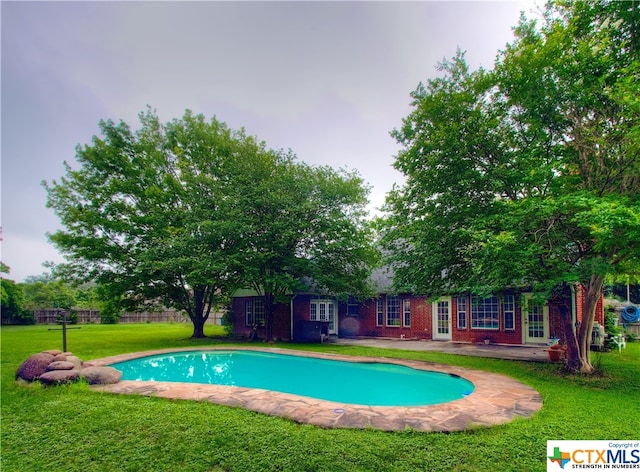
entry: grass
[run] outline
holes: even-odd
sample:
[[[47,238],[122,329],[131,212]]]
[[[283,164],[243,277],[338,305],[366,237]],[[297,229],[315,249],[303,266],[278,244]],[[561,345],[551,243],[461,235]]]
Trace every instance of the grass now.
[[[20,363],[32,353],[61,347],[61,333],[42,326],[3,327],[1,335],[1,467],[3,471],[264,471],[486,471],[546,471],[546,441],[550,439],[640,439],[640,343],[628,343],[624,352],[594,353],[594,360],[605,372],[599,377],[563,376],[556,365],[477,358],[430,352],[418,352],[330,345],[278,346],[343,354],[410,358],[480,369],[509,375],[537,389],[544,398],[544,408],[531,419],[515,421],[502,426],[448,434],[410,431],[391,433],[372,430],[327,430],[249,411],[206,403],[95,393],[82,384],[44,389],[37,383],[21,387],[13,377]],[[137,351],[170,347],[193,347],[227,342],[214,339],[192,340],[190,324],[140,324],[136,325],[87,325],[68,333],[68,348],[84,360]],[[207,326],[207,335],[222,335],[220,327]]]

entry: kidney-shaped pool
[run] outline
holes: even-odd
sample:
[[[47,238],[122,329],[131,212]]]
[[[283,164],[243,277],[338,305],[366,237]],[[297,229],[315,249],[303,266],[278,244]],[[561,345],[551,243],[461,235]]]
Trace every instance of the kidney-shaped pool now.
[[[237,350],[217,351],[191,351],[162,354],[111,364],[122,372],[122,380],[184,382],[258,388],[337,402],[374,406],[411,406],[440,404],[464,398],[473,392],[475,386],[466,379],[450,374],[419,369],[382,362],[353,362],[266,352]]]

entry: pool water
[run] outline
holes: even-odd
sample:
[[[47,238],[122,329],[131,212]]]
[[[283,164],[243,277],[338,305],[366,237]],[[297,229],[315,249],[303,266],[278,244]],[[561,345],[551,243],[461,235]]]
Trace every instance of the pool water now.
[[[186,382],[266,389],[336,402],[376,406],[411,406],[439,404],[463,398],[473,392],[474,387],[471,382],[451,374],[420,370],[393,364],[352,362],[255,351],[229,350],[192,351],[158,355],[111,364],[123,373],[122,380]]]

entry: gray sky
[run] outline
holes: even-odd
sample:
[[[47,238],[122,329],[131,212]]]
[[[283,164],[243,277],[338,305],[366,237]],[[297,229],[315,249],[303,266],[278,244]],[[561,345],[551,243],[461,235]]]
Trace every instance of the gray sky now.
[[[1,260],[12,268],[9,278],[22,282],[25,276],[43,273],[42,262],[63,260],[44,235],[60,227],[52,210],[45,208],[46,193],[39,183],[63,176],[63,161],[75,162],[75,145],[89,143],[100,119],[124,120],[134,129],[138,128],[137,114],[150,104],[164,122],[183,115],[185,108],[226,122],[231,128],[244,128],[272,148],[291,148],[302,162],[357,169],[372,188],[371,211],[383,204],[386,192],[403,177],[391,167],[399,147],[389,135],[410,111],[410,93],[419,83],[437,75],[436,63],[455,54],[457,46],[466,51],[470,66],[490,68],[497,53],[512,39],[511,27],[517,24],[520,11],[531,12],[532,0],[496,2],[185,2],[1,2],[2,60],[1,222],[3,229]]]

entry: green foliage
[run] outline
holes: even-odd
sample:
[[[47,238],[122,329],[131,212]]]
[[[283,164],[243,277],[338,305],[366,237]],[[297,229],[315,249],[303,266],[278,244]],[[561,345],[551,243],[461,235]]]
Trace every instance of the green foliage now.
[[[24,294],[21,285],[10,279],[0,278],[0,312],[2,319],[2,324],[33,324],[35,321],[31,312],[25,309],[24,298]]]
[[[637,34],[639,10],[636,2],[549,2],[542,25],[523,19],[515,30],[516,39],[499,54],[493,71],[470,71],[461,52],[440,65],[442,76],[422,84],[412,93],[414,110],[392,134],[403,146],[394,166],[406,175],[406,184],[393,190],[387,198],[388,218],[383,228],[383,240],[395,269],[397,288],[430,294],[459,289],[485,293],[511,286],[528,286],[549,296],[568,283],[581,283],[587,293],[599,293],[606,275],[634,273],[640,265],[640,193],[640,109],[637,94],[640,45]],[[581,336],[587,346],[596,298],[588,299],[585,329]]]
[[[271,337],[270,330],[272,312],[275,302],[287,302],[296,289],[309,289],[308,284],[313,284],[313,290],[339,296],[350,294],[369,294],[367,283],[371,269],[376,261],[376,253],[372,244],[373,234],[369,225],[365,220],[368,190],[355,172],[336,171],[328,167],[313,167],[294,161],[291,155],[270,155],[256,162],[248,161],[238,177],[249,180],[251,184],[244,187],[236,185],[232,196],[240,211],[236,218],[240,228],[242,280],[265,297],[267,337]]]
[[[58,181],[44,184],[48,194],[48,204],[60,218],[64,228],[49,237],[68,260],[67,269],[86,280],[95,282],[107,294],[106,298],[130,309],[149,303],[159,303],[185,311],[194,325],[194,337],[202,336],[204,323],[214,305],[220,305],[237,287],[254,285],[279,297],[298,285],[302,276],[312,276],[318,284],[340,291],[354,286],[345,277],[366,275],[371,251],[369,245],[370,235],[363,221],[366,191],[359,177],[353,173],[311,167],[297,162],[291,153],[270,150],[242,130],[234,131],[214,118],[207,122],[204,117],[187,111],[182,118],[163,124],[150,109],[140,115],[141,128],[133,133],[126,123],[100,122],[102,137],[94,137],[92,144],[77,148],[78,171],[66,164],[66,175]]]
[[[76,296],[76,290],[61,280],[53,280],[51,279],[47,281],[27,279],[31,281],[21,284],[24,295],[25,308],[31,310],[56,308],[69,309],[75,306]]]
[[[546,440],[551,439],[581,440],[632,437],[640,430],[639,369],[640,343],[629,343],[624,351],[599,354],[604,374],[596,377],[562,375],[552,364],[509,361],[446,354],[334,345],[300,346],[282,344],[276,347],[394,358],[405,358],[428,362],[437,362],[490,371],[513,377],[537,389],[544,400],[543,409],[534,417],[491,428],[481,428],[448,434],[407,431],[392,433],[370,430],[348,430],[319,428],[236,408],[220,406],[208,402],[178,401],[134,395],[111,395],[92,391],[85,385],[49,388],[17,385],[14,376],[19,364],[32,353],[58,346],[61,334],[35,327],[4,327],[1,333],[2,445],[2,471],[101,471],[106,470],[203,471],[262,471],[266,470],[307,471],[452,471],[546,471]],[[150,325],[88,325],[70,334],[69,348],[84,361],[129,352],[176,347],[189,348],[220,343],[211,339],[189,339],[190,328],[183,324],[154,324]],[[206,325],[208,335],[222,334],[222,327]],[[575,408],[575,398],[581,399],[581,408]],[[55,437],[55,455],[51,449]]]
[[[233,316],[232,307],[228,305],[224,309],[222,319],[222,324],[224,331],[227,336],[233,336],[234,330],[233,321],[234,317]]]

